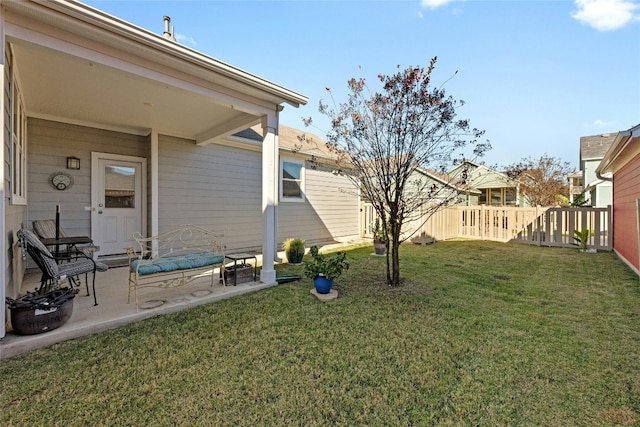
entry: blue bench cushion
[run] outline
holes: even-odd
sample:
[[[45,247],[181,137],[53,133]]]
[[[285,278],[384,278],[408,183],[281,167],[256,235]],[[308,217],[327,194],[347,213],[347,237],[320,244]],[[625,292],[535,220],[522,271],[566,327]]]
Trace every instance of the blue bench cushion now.
[[[208,253],[194,253],[184,255],[164,257],[146,260],[134,260],[131,264],[131,269],[138,272],[139,276],[163,272],[170,272],[195,268],[218,264],[222,264],[225,256]]]

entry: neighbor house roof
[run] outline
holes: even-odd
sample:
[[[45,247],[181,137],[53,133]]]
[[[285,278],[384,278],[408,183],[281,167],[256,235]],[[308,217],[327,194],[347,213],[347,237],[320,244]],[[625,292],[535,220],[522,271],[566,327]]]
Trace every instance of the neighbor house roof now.
[[[479,190],[458,180],[454,177],[445,173],[440,172],[430,169],[419,167],[417,171],[435,180],[453,188],[458,191],[468,193],[479,194],[483,193]]]
[[[603,134],[588,136],[584,136],[580,138],[580,160],[593,160],[602,159],[614,140],[616,135],[607,133]]]
[[[282,125],[280,124],[278,134],[279,148],[284,151],[301,154],[323,159],[336,159],[336,155],[329,150],[327,146],[327,141],[317,135],[298,129]],[[234,134],[233,137],[240,138],[257,143],[262,143],[262,130],[261,125],[256,125],[252,127],[241,131]]]
[[[471,170],[468,171],[468,182],[476,187],[480,189],[487,188],[495,188],[507,185],[518,186],[518,181],[511,178],[504,173],[491,168],[486,165],[467,160],[464,161],[449,171],[449,175],[458,176],[466,164],[472,166]],[[493,180],[493,178],[487,181],[487,176],[496,178],[498,181]]]
[[[312,133],[285,126],[281,126],[279,132],[279,141],[281,149],[288,150],[299,153],[327,159],[335,159],[337,155],[328,148],[326,140]]]

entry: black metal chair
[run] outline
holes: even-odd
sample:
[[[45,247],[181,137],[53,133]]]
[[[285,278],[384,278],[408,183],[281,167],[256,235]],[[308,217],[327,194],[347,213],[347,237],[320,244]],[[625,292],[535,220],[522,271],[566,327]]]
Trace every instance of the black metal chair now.
[[[89,296],[88,277],[88,273],[93,272],[93,285],[94,305],[98,305],[95,289],[95,277],[96,271],[105,271],[109,268],[106,264],[96,261],[81,252],[73,259],[63,258],[69,261],[59,265],[58,261],[42,243],[34,233],[28,230],[20,230],[16,233],[20,241],[21,245],[27,252],[42,271],[41,284],[39,292],[45,291],[49,283],[57,286],[65,280],[69,280],[72,287],[76,283],[77,277],[81,274],[85,274],[85,279],[87,294]]]

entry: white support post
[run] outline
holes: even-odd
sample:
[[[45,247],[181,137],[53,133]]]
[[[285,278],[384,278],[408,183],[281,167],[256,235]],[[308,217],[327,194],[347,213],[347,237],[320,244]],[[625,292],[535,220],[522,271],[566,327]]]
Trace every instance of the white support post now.
[[[274,267],[274,262],[277,256],[276,248],[277,242],[277,216],[278,194],[278,129],[279,125],[278,120],[278,111],[267,115],[263,120],[262,175],[262,201],[263,223],[262,266],[260,277],[260,281],[267,284],[272,284],[276,283],[276,273]]]
[[[159,234],[159,183],[158,185],[159,173],[158,167],[159,161],[159,137],[156,129],[152,129],[150,136],[150,151],[151,155],[150,168],[150,175],[151,181],[150,185],[151,199],[150,229],[149,231],[151,236],[155,236]],[[154,245],[153,250],[157,250],[157,241],[154,240],[153,245]],[[147,236],[147,230],[142,230],[143,235]]]
[[[4,149],[0,151],[0,177],[3,177],[0,183],[0,237],[0,274],[0,302],[2,302],[2,307],[0,310],[0,338],[4,337],[6,333],[6,315],[7,309],[4,303],[6,295],[7,259],[7,248],[8,238],[5,232],[6,224],[5,202],[7,199],[4,177],[7,176],[5,169],[6,162]],[[5,56],[4,17],[2,9],[0,9],[0,87],[4,94],[5,82]],[[4,112],[0,115],[0,128],[4,130],[5,126],[4,120],[6,114],[4,114],[6,107],[5,102],[6,96],[2,96],[0,100],[0,111]],[[14,277],[17,273],[13,271]]]

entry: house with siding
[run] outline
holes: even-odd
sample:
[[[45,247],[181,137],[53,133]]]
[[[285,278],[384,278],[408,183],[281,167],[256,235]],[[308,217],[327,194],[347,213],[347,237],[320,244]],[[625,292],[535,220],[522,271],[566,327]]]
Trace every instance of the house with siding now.
[[[309,168],[311,155],[288,148],[288,140],[296,131],[279,127],[279,112],[284,108],[294,108],[307,102],[307,97],[177,43],[169,29],[169,18],[165,17],[164,33],[148,31],[76,1],[0,1],[0,30],[2,34],[2,126],[4,130],[4,149],[1,153],[0,166],[3,177],[1,215],[0,299],[17,296],[26,266],[15,234],[21,227],[30,228],[33,220],[54,218],[57,205],[60,209],[61,225],[68,235],[88,235],[100,248],[99,257],[118,256],[134,243],[131,234],[155,235],[182,224],[195,224],[224,234],[227,251],[257,250],[262,253],[263,266],[259,280],[274,284],[278,245],[287,237],[301,237],[313,242],[342,240],[358,234],[358,197],[353,192],[339,191],[347,184],[328,169]],[[51,178],[62,173],[71,183],[63,189],[55,186]],[[0,310],[0,338],[5,335],[6,310]],[[67,169],[67,161],[79,162],[79,168]]]
[[[470,193],[460,204],[471,206],[477,205],[500,206],[518,206],[523,207],[527,205],[524,197],[520,194],[519,185],[517,181],[510,178],[505,174],[497,171],[484,165],[466,160],[448,172],[448,174],[466,183],[467,185],[480,191],[480,194]]]
[[[589,205],[595,207],[606,207],[612,204],[612,185],[610,180],[599,178],[596,173],[596,170],[615,139],[616,134],[598,134],[600,135],[584,136],[580,138],[580,169],[583,175],[582,180],[584,186],[585,200],[588,200]]]
[[[278,242],[282,243],[286,239],[292,237],[303,239],[309,245],[332,242],[347,242],[359,238],[360,191],[346,175],[348,171],[337,172],[336,157],[326,148],[326,141],[318,136],[296,128],[280,125],[278,139],[279,145],[278,217],[277,230]],[[234,140],[258,145],[261,143],[260,126],[255,126],[233,135]]]
[[[613,230],[613,247],[618,256],[640,276],[640,124],[625,131],[612,135],[609,147],[595,171],[596,176],[603,181],[608,181],[612,183]]]

